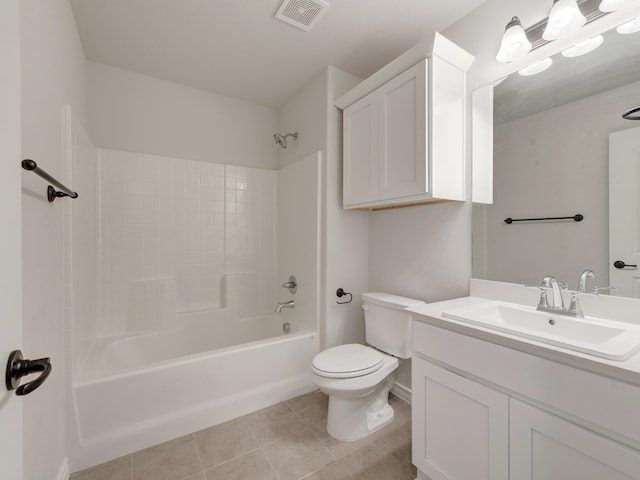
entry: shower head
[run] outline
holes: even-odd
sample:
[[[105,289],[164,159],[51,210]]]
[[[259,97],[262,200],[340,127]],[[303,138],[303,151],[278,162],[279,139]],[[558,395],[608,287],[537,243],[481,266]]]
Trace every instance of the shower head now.
[[[284,135],[279,134],[277,133],[273,135],[274,140],[276,144],[282,148],[287,148],[287,142],[286,138],[290,136],[295,140],[297,140],[298,136],[298,132],[294,132],[296,133],[288,133]]]

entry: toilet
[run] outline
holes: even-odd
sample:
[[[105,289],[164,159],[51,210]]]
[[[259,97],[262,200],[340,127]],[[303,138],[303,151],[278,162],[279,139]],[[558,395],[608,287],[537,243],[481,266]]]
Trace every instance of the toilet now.
[[[407,307],[424,303],[422,301],[384,293],[364,293],[361,298],[365,317],[365,329],[367,346],[359,344],[347,344],[330,348],[317,354],[312,361],[311,369],[312,381],[320,390],[329,396],[327,431],[334,438],[344,441],[353,441],[363,438],[391,422],[394,417],[393,409],[388,403],[388,395],[395,379],[394,372],[400,364],[399,359],[410,359],[412,347],[412,332],[411,315],[403,309]]]

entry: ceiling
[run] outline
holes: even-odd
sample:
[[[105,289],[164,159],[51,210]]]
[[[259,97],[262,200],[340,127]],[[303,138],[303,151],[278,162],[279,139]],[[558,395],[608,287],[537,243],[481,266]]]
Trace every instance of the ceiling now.
[[[327,65],[332,65],[364,79],[434,31],[442,31],[486,0],[330,0],[331,5],[310,32],[306,32],[275,19],[274,15],[282,0],[70,0],[86,58],[90,60],[216,93],[277,108]]]
[[[521,118],[623,86],[640,80],[640,33],[620,35],[614,29],[604,34],[604,42],[597,50],[579,57],[567,58],[559,54],[552,57],[554,62],[548,70],[532,76],[524,76],[514,73],[500,83],[496,88],[494,94],[494,121],[496,125]]]

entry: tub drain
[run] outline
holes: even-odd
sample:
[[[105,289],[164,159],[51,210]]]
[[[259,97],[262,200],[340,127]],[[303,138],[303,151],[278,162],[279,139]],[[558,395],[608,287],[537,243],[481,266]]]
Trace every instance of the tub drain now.
[[[288,322],[284,322],[282,326],[282,331],[285,333],[289,333],[290,331],[290,323]]]

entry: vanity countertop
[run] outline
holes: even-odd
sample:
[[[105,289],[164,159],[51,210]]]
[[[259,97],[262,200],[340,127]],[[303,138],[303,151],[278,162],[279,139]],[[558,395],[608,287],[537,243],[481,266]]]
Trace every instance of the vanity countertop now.
[[[510,334],[444,317],[443,312],[458,308],[473,306],[502,299],[469,296],[445,301],[422,304],[405,309],[414,314],[414,319],[418,321],[476,338],[563,364],[640,386],[640,351],[624,361],[609,360]]]

